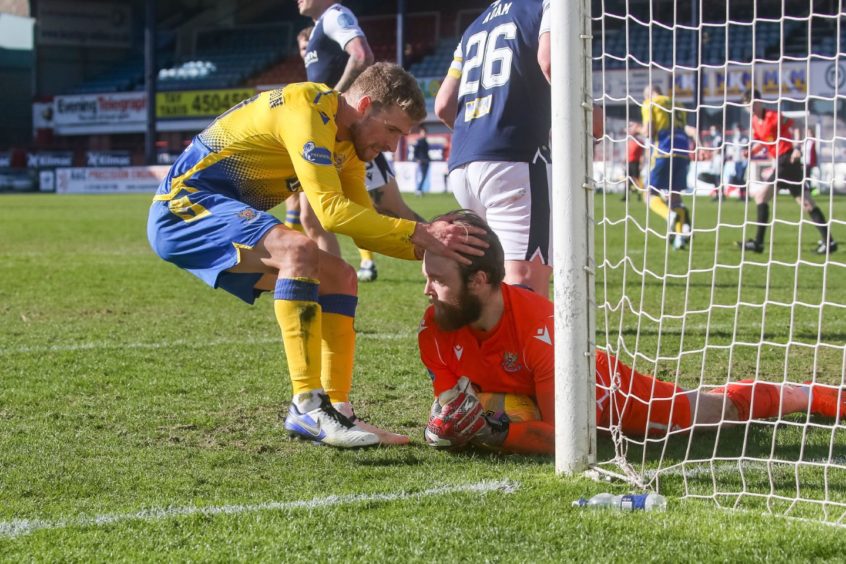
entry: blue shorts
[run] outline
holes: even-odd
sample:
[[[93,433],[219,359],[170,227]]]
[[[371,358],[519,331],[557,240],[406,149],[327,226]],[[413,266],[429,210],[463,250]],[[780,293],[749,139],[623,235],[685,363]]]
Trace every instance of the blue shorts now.
[[[253,248],[270,229],[282,222],[269,213],[254,209],[248,205],[223,195],[203,190],[185,195],[190,199],[186,202],[182,197],[175,213],[170,210],[169,206],[177,201],[154,201],[149,212],[147,229],[149,244],[160,257],[196,275],[213,288],[222,288],[250,304],[262,293],[254,287],[263,273],[231,273],[225,271],[239,263],[239,248]]]
[[[667,191],[680,192],[687,191],[687,179],[690,162],[688,158],[678,157],[665,157],[663,158],[656,158],[650,171],[649,182],[650,187],[663,191]]]

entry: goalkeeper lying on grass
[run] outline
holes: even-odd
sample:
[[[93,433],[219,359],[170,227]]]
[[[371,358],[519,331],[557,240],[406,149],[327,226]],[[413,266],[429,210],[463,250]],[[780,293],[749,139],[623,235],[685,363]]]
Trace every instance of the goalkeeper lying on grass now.
[[[461,209],[436,219],[485,229],[487,236],[476,235],[490,244],[484,256],[468,256],[472,263],[467,265],[427,252],[424,259],[425,293],[433,304],[426,310],[418,334],[420,354],[433,379],[435,399],[425,433],[427,443],[435,447],[480,446],[510,452],[545,454],[554,453],[553,305],[549,300],[522,288],[502,284],[504,272],[502,248],[496,236],[479,216]],[[729,423],[810,411],[816,415],[834,417],[846,415],[846,390],[819,384],[795,385],[744,380],[705,392],[683,390],[676,385],[638,373],[603,351],[596,351],[596,424],[607,427],[613,413],[626,435],[657,435],[672,431],[689,429],[695,424]]]

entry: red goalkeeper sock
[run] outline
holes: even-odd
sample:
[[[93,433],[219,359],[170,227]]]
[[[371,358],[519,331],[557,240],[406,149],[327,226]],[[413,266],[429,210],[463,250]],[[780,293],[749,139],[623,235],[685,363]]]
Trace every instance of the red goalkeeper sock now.
[[[846,417],[846,390],[841,390],[838,386],[834,386],[821,384],[815,384],[810,381],[806,382],[811,391],[811,410],[813,414],[829,417]]]
[[[731,383],[724,387],[716,388],[707,393],[714,394],[726,394],[738,410],[738,419],[742,421],[753,419],[759,419],[779,416],[780,398],[782,385],[763,382],[757,382],[753,380],[742,380],[735,383]]]

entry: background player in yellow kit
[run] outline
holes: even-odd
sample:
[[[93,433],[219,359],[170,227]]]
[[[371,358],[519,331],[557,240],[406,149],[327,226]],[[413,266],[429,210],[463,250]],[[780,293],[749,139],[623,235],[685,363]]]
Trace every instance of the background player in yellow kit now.
[[[341,259],[324,252],[304,235],[285,226],[267,211],[298,190],[304,193],[326,229],[351,236],[359,246],[404,259],[421,258],[424,250],[466,261],[457,251],[472,255],[482,251],[473,247],[487,245],[464,227],[441,222],[426,224],[378,215],[373,208],[364,186],[364,163],[380,152],[394,149],[401,135],[406,135],[425,115],[425,101],[415,78],[396,65],[381,63],[368,68],[343,95],[320,84],[302,83],[258,94],[225,112],[195,138],[174,164],[155,195],[148,219],[148,238],[157,255],[198,276],[213,288],[222,288],[251,304],[262,292],[274,291],[274,310],[281,329],[294,396],[285,425],[290,433],[313,441],[340,447],[366,446],[383,442],[408,442],[405,438],[356,421],[350,405],[344,417],[337,407],[349,403],[355,337],[353,322],[357,300],[356,271]]]
[[[667,221],[672,232],[673,248],[678,249],[686,248],[690,236],[691,228],[690,213],[682,201],[681,193],[687,191],[687,178],[690,162],[690,142],[688,136],[696,138],[696,128],[687,125],[687,114],[671,97],[664,94],[660,86],[653,84],[644,88],[644,102],[642,109],[643,128],[642,132],[649,141],[647,156],[651,163],[648,179],[647,200],[649,208]]]

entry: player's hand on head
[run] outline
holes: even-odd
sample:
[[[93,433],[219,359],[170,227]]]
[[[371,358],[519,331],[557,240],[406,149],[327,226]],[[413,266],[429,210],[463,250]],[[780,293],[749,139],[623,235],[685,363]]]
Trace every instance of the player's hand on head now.
[[[418,223],[411,241],[418,247],[452,259],[464,264],[470,264],[470,260],[465,255],[483,256],[489,244],[478,235],[485,235],[484,229],[458,222],[437,221],[432,223]]]

